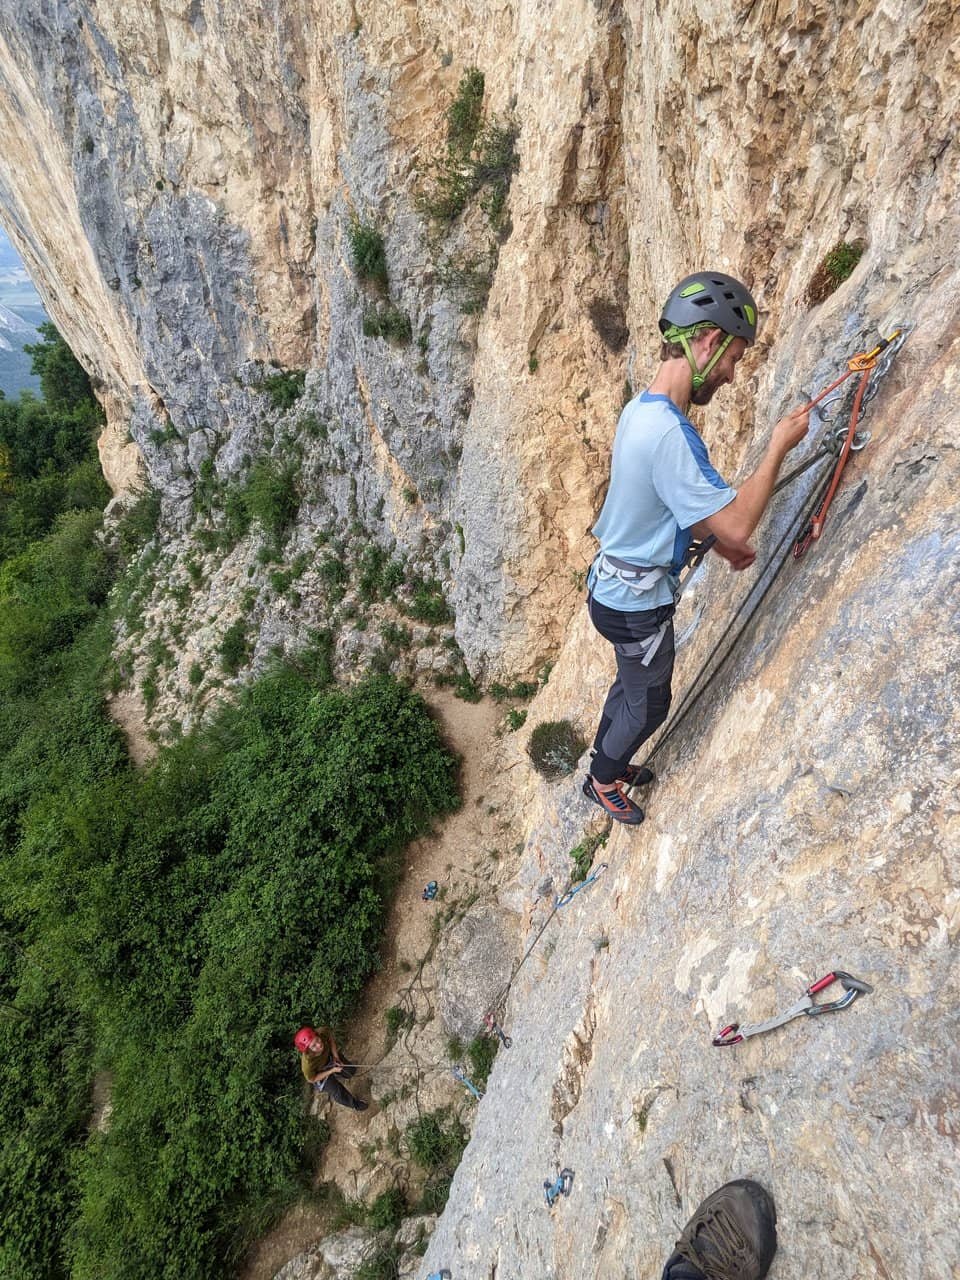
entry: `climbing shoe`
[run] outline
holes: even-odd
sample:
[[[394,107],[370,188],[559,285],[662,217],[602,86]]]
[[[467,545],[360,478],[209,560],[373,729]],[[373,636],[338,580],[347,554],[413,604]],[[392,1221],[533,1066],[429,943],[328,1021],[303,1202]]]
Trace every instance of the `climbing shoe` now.
[[[655,774],[649,768],[642,766],[627,765],[624,772],[619,780],[626,788],[649,785],[655,780]]]
[[[655,773],[647,767],[628,764],[618,780],[627,788],[648,785],[655,780]],[[591,761],[596,755],[596,749],[591,749]]]
[[[743,1179],[727,1183],[704,1200],[684,1228],[663,1274],[663,1280],[696,1280],[698,1273],[708,1280],[763,1280],[767,1275],[777,1248],[775,1205],[769,1193],[755,1181]]]
[[[614,820],[629,825],[638,825],[644,821],[644,811],[624,794],[622,780],[608,785],[598,783],[589,774],[585,779],[582,789],[584,795],[593,802],[598,805]]]

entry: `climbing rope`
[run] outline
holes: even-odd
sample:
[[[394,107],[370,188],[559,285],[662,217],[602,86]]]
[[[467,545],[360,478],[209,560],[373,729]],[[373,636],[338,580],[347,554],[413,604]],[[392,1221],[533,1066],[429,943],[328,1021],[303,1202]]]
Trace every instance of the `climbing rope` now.
[[[858,353],[849,360],[847,370],[807,404],[808,410],[816,407],[855,373],[861,374],[848,425],[842,432],[843,438],[835,468],[825,481],[816,485],[814,498],[787,527],[760,571],[757,581],[759,586],[773,566],[785,542],[792,536],[797,546],[806,538],[805,546],[822,531],[824,519],[837,487],[849,453],[863,447],[867,440],[863,432],[858,443],[856,429],[865,405],[877,392],[880,383],[910,330],[908,326],[903,326],[869,352]],[[752,587],[735,611],[686,691],[679,705],[644,762],[648,766],[663,749],[710,687],[763,603],[782,569],[791,557],[787,555],[774,567],[769,579],[757,595],[757,586]],[[813,456],[783,479],[774,491],[781,490],[816,463],[831,455],[835,450],[825,442]],[[709,676],[705,678],[718,652],[751,602],[753,606]],[[798,528],[804,531],[797,537]]]

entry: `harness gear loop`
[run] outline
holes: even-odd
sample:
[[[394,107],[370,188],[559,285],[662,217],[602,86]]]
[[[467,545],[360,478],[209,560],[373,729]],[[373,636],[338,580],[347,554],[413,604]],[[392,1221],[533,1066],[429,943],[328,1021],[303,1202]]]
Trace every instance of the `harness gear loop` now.
[[[844,971],[834,970],[809,986],[799,1000],[782,1013],[760,1023],[742,1025],[735,1022],[723,1028],[712,1040],[713,1047],[728,1047],[741,1043],[746,1038],[771,1031],[800,1016],[814,1016],[846,1008],[862,994],[870,994],[873,990],[872,986]],[[818,1004],[814,1003],[813,996],[839,981],[845,993],[834,1001]]]

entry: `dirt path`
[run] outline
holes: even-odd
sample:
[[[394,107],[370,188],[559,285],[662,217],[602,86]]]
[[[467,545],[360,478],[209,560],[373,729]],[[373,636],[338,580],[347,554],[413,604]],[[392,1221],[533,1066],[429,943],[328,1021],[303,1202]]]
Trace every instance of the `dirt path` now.
[[[343,1050],[357,1063],[381,1065],[364,1069],[350,1089],[372,1105],[362,1114],[331,1106],[318,1094],[316,1100],[332,1128],[317,1178],[335,1183],[347,1197],[368,1199],[393,1181],[403,1160],[397,1142],[406,1115],[401,1099],[408,1090],[424,1108],[461,1098],[445,1058],[445,1033],[434,1018],[433,977],[428,964],[417,981],[417,971],[436,938],[435,919],[442,919],[451,901],[466,902],[495,888],[497,853],[511,846],[514,839],[508,811],[509,791],[499,770],[497,729],[505,710],[488,698],[474,705],[455,698],[449,691],[430,691],[426,699],[441,723],[447,744],[461,757],[461,808],[407,850],[406,870],[389,915],[381,951],[383,965],[366,986],[360,1010],[348,1029]],[[292,1210],[250,1255],[240,1280],[269,1280],[285,1262],[330,1231],[331,1210],[303,1203]],[[397,1005],[411,1010],[417,1022],[387,1056],[386,1011]],[[422,901],[423,887],[435,879],[443,895],[434,904]]]
[[[142,699],[138,693],[132,690],[124,689],[106,699],[106,705],[109,716],[122,729],[131,761],[139,768],[151,762],[157,756],[158,746],[148,736],[146,726],[146,712]]]

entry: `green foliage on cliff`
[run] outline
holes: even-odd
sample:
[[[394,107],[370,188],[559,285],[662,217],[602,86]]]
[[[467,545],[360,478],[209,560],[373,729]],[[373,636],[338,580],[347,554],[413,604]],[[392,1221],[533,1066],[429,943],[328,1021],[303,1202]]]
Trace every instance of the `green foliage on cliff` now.
[[[447,137],[445,151],[424,162],[425,184],[418,198],[418,208],[431,220],[440,224],[452,223],[464,210],[473,196],[483,191],[482,208],[492,229],[500,232],[504,227],[505,202],[513,176],[518,167],[517,143],[519,131],[515,122],[509,119],[487,118],[483,111],[484,77],[478,69],[470,67],[461,79],[456,96],[446,111]]]
[[[43,401],[25,393],[16,401],[0,398],[0,560],[12,557],[52,529],[59,516],[67,511],[104,506],[110,494],[101,474],[95,450],[95,437],[102,425],[102,414],[94,401],[87,376],[52,325],[41,325],[43,340],[26,348],[32,355],[32,372],[39,374],[44,395]]]
[[[372,285],[385,295],[389,289],[389,282],[384,239],[382,234],[376,226],[364,222],[354,215],[349,222],[347,233],[354,269],[359,279]]]
[[[291,1031],[304,1021],[346,1019],[376,961],[383,916],[406,843],[456,802],[453,763],[419,697],[382,676],[342,693],[331,687],[324,637],[317,636],[316,657],[263,678],[201,730],[164,749],[149,771],[132,770],[119,732],[104,714],[103,697],[110,661],[111,581],[139,552],[131,529],[128,546],[112,551],[101,542],[99,509],[57,511],[43,537],[16,543],[0,564],[0,1197],[0,1276],[77,1280],[202,1279],[233,1273],[247,1243],[309,1183],[309,1137]],[[113,1103],[108,1123],[92,1124],[94,1074]],[[68,447],[60,474],[74,465]]]

